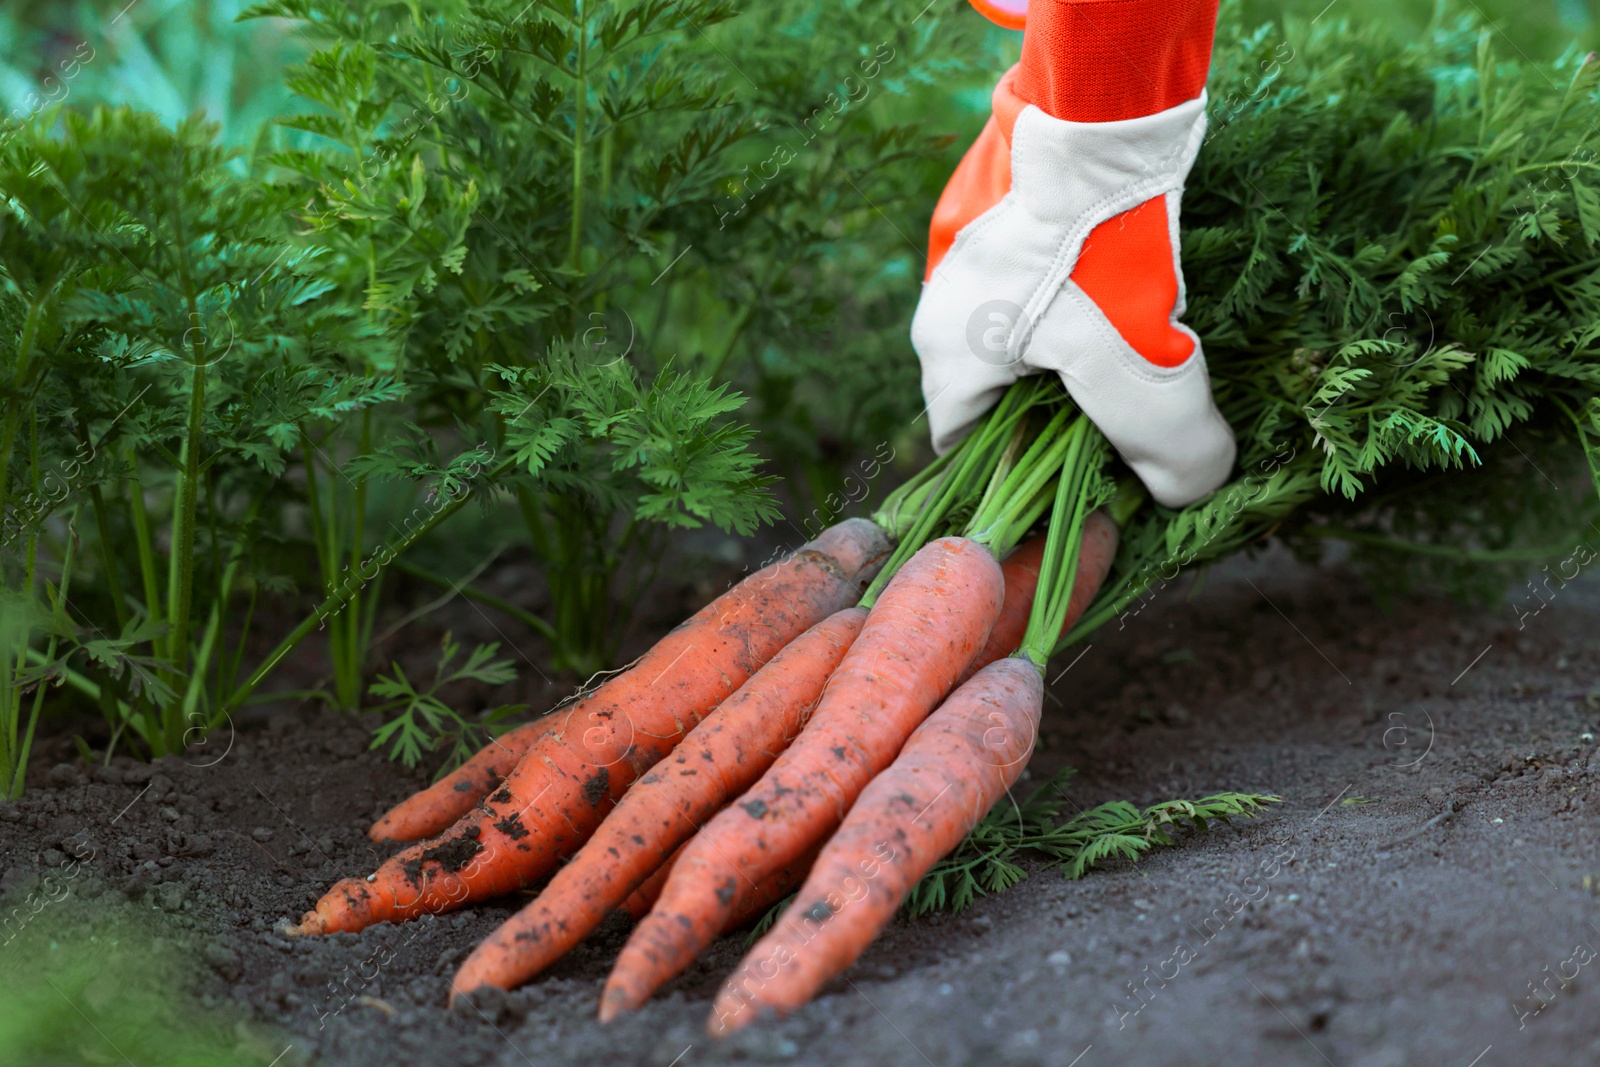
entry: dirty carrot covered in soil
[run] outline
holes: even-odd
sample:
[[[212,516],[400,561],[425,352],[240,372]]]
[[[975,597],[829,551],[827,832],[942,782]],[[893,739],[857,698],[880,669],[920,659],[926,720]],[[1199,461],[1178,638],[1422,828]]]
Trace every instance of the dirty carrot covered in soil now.
[[[631,783],[663,757],[700,720],[794,638],[857,598],[860,581],[876,569],[888,549],[884,532],[875,523],[857,519],[838,524],[787,559],[753,574],[666,636],[632,668],[560,714],[559,722],[537,738],[497,791],[438,838],[415,845],[386,861],[372,876],[338,882],[289,933],[321,933],[359,929],[378,921],[400,921],[519,889],[543,877],[584,841]]]
[[[1044,666],[1074,607],[1081,612],[1108,570],[1109,557],[1090,565],[1087,583],[1079,581],[1088,513],[1104,493],[1096,478],[1076,464],[1084,458],[1080,432],[1066,454],[1039,569],[1043,595],[1034,598],[1019,653],[981,668],[915,729],[891,765],[862,790],[839,829],[824,846],[795,900],[724,984],[714,1004],[708,1030],[715,1036],[745,1026],[766,1012],[786,1013],[808,1001],[827,981],[850,966],[890,920],[918,881],[968,834],[1019,777],[1031,753],[1042,710]]]
[[[682,847],[699,826],[757,780],[797,732],[868,613],[858,607],[820,623],[777,656],[732,697],[697,726],[684,741],[623,797],[595,834],[532,903],[477,948],[455,977],[452,998],[486,984],[507,989],[532,977],[569,951],[617,906],[638,920],[652,908]],[[1005,592],[1000,615],[983,650],[957,683],[981,666],[1010,653],[1022,642],[1046,541],[1038,536],[1009,555],[1001,566]],[[1097,513],[1093,536],[1104,541],[1103,549],[1089,554],[1099,567],[1076,606],[1081,610],[1114,554],[1115,526],[1105,515]],[[739,884],[740,895],[772,904],[798,885],[799,876]],[[734,903],[728,926],[740,923],[739,906]],[[797,868],[800,877],[809,866],[809,858]]]
[[[656,764],[620,800],[595,833],[531,903],[478,946],[456,974],[451,997],[488,985],[511,989],[564,955],[659,869],[677,848],[731,799],[753,784],[799,731],[831,675],[862,628],[868,612],[851,607],[819,623],[782,650],[735,693],[699,723],[668,757]]]
[[[455,977],[453,998],[485,984],[508,989],[534,976],[570,950],[616,906],[641,920],[654,904],[685,841],[731,797],[751,786],[796,734],[867,614],[857,607],[820,623],[773,659],[738,692],[698,725],[681,744],[626,794],[588,842],[532,903],[477,948]],[[1046,540],[1036,536],[1008,556],[1001,566],[1005,591],[1000,615],[983,650],[958,680],[959,684],[981,667],[1007,655],[1023,642]],[[1082,569],[1068,614],[1081,613],[1115,555],[1116,526],[1103,512],[1096,512],[1086,525]],[[735,927],[793,890],[808,868],[813,849],[788,877],[773,876],[755,885],[740,881],[738,896],[758,903],[733,903],[727,927]]]
[[[690,962],[728,923],[741,882],[756,885],[799,857],[838,823],[865,784],[891,762],[904,739],[942,698],[984,643],[1001,608],[1004,589],[1000,567],[987,548],[966,538],[952,537],[932,541],[901,568],[873,606],[864,627],[830,680],[806,729],[753,788],[696,834],[678,859],[654,908],[633,934],[606,985],[600,1014],[603,1020],[641,1004],[658,985]]]
[[[797,896],[724,984],[714,1002],[708,1027],[714,1034],[736,1029],[756,1020],[765,1009],[786,1013],[808,1001],[828,980],[849,967],[891,919],[923,874],[959,843],[1013,784],[1027,761],[1036,732],[1043,695],[1042,671],[1025,657],[1009,657],[990,664],[957,690],[913,733],[893,763],[866,786],[847,817],[822,850]]]

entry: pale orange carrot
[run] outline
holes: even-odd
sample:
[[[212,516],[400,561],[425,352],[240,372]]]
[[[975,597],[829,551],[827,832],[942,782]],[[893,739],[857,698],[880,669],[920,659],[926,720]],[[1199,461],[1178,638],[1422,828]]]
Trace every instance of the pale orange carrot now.
[[[887,924],[916,883],[977,824],[1021,774],[1036,735],[1043,699],[1042,669],[1023,657],[1012,657],[990,664],[952,694],[909,738],[893,763],[864,788],[841,826],[821,852],[794,901],[722,986],[707,1027],[715,1035],[745,1026],[765,1013],[785,1014],[805,1003],[830,979],[848,968]]]

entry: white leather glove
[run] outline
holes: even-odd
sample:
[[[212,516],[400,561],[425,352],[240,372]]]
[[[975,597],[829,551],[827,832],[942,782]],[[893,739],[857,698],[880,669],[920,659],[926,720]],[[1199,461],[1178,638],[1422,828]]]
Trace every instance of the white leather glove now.
[[[994,404],[1006,387],[1023,375],[1049,371],[1059,374],[1067,390],[1161,504],[1178,508],[1208,494],[1226,481],[1236,454],[1233,432],[1214,405],[1199,338],[1178,320],[1185,308],[1177,239],[1182,188],[1205,134],[1205,97],[1201,96],[1159,113],[1119,121],[1086,123],[1056,119],[1030,103],[1017,116],[1010,141],[1010,191],[960,230],[923,289],[912,327],[912,341],[920,359],[934,447],[941,454],[957,443]],[[1100,302],[1118,307],[1115,278],[1134,272],[1171,270],[1177,288],[1159,337],[1151,332],[1147,292],[1142,316],[1123,307],[1116,316],[1147,354],[1142,354],[1089,294],[1074,274],[1092,230],[1135,207],[1145,237],[1164,203],[1167,241],[1118,237],[1115,223],[1095,236],[1107,240],[1094,270]],[[1139,258],[1139,250],[1158,252],[1155,263]]]

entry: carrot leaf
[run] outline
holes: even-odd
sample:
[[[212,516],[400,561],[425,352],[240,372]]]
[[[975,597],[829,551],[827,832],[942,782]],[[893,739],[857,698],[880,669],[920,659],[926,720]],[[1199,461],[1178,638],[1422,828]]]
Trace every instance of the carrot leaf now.
[[[473,682],[492,687],[503,685],[517,676],[512,660],[495,658],[499,644],[477,645],[460,664],[455,663],[462,646],[446,631],[432,680],[420,690],[398,663],[392,664],[392,675],[380,675],[370,686],[370,695],[383,701],[378,710],[399,713],[375,729],[370,749],[389,748],[390,757],[413,768],[425,754],[447,748],[449,754],[439,774],[448,773],[494,736],[513,725],[507,721],[526,709],[525,705],[502,705],[491,710],[478,722],[471,721],[438,695],[443,688]]]
[[[1177,845],[1182,830],[1208,832],[1213,824],[1258,815],[1267,805],[1280,801],[1275,795],[1228,792],[1193,800],[1176,799],[1141,808],[1126,801],[1113,801],[1063,817],[1063,810],[1069,802],[1063,788],[1074,772],[1070,768],[1059,773],[1020,802],[1007,798],[995,807],[949,856],[940,861],[913,889],[903,908],[913,917],[940,910],[960,911],[978,896],[1007,890],[1028,876],[1021,860],[1045,861],[1075,880],[1094,867],[1118,860],[1135,862],[1153,848]]]

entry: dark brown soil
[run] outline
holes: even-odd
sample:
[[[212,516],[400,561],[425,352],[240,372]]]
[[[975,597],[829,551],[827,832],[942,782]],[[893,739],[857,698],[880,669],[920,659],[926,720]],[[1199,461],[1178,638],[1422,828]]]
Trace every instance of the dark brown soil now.
[[[0,810],[0,886],[10,904],[36,890],[43,872],[93,848],[61,910],[159,912],[205,971],[204,1002],[241,1005],[288,1047],[282,1061],[353,1065],[814,1063],[818,1064],[1297,1065],[1490,1067],[1600,1063],[1600,787],[1594,757],[1600,710],[1600,582],[1571,584],[1520,629],[1514,609],[1466,610],[1441,600],[1412,601],[1386,617],[1348,574],[1299,568],[1276,557],[1219,568],[1198,593],[1174,586],[1121,629],[1108,626],[1079,658],[1058,663],[1034,780],[1069,762],[1082,770],[1069,792],[1082,805],[1121,797],[1143,803],[1232,789],[1280,793],[1285,802],[1263,818],[1186,839],[1183,846],[1070,883],[1046,870],[958,915],[897,923],[846,977],[794,1018],[714,1043],[701,1030],[715,985],[739,957],[742,937],[728,938],[639,1015],[603,1029],[592,1020],[599,988],[625,931],[610,925],[550,974],[465,1016],[444,1009],[450,973],[467,952],[517,905],[515,901],[352,935],[289,941],[272,932],[279,919],[297,918],[329,883],[378,861],[364,827],[424,779],[365,750],[373,721],[290,709],[238,723],[229,749],[137,766],[120,761],[89,779],[48,744],[27,797]]]

